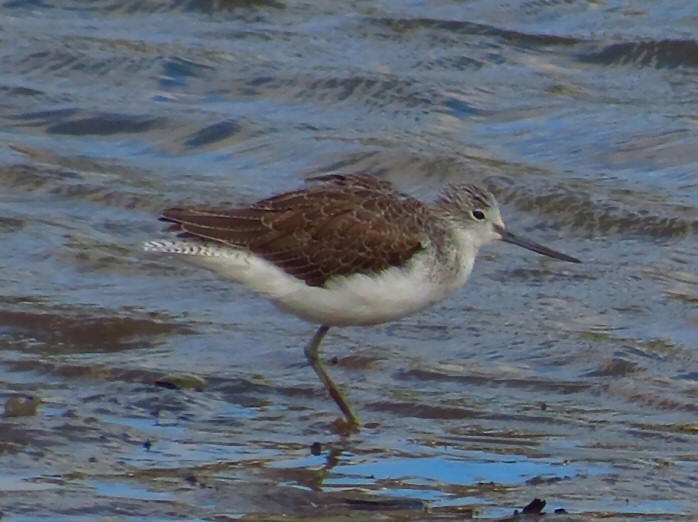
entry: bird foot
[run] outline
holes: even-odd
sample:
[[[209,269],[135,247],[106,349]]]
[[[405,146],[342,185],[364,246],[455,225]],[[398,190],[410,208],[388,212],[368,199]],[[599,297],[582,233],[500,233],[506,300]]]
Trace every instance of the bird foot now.
[[[359,432],[360,430],[360,422],[355,419],[351,421],[343,417],[339,417],[334,420],[331,424],[332,429],[339,435],[342,437],[348,437]]]

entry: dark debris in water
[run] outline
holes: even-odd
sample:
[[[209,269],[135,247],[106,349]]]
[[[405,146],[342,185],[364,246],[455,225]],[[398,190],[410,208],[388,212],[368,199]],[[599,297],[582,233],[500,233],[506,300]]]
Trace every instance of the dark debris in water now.
[[[344,501],[350,508],[373,511],[398,510],[413,510],[417,509],[421,510],[427,507],[425,503],[419,499],[399,498],[377,499],[356,499],[348,498]]]
[[[4,407],[4,417],[27,417],[36,415],[38,407],[41,401],[40,398],[35,395],[15,395],[6,400]]]
[[[192,389],[196,391],[202,391],[207,385],[207,381],[203,378],[196,375],[184,373],[172,373],[156,379],[153,384],[168,389],[174,389],[181,390]]]
[[[590,519],[582,516],[569,515],[565,509],[561,508],[555,509],[553,513],[544,513],[543,511],[547,504],[546,500],[535,498],[520,511],[516,509],[512,516],[501,519],[497,519],[496,522],[521,522],[539,520],[548,520],[560,522],[590,522]]]
[[[541,514],[547,503],[545,500],[537,499],[539,498],[534,498],[528,505],[523,508],[522,514]],[[515,511],[515,515],[519,512]]]

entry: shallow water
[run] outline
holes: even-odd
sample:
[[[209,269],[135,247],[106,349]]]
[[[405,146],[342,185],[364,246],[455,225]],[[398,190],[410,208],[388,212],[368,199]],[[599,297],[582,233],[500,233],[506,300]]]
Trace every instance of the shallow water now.
[[[552,520],[697,520],[698,276],[698,182],[698,6],[678,0],[643,2],[384,2],[155,1],[7,2],[0,5],[0,141],[0,234],[4,245],[0,318],[0,400],[31,395],[42,399],[36,415],[0,418],[0,511],[9,520],[114,518],[216,520],[244,517],[260,520],[307,518],[413,520],[507,517],[537,496],[573,515]],[[330,371],[349,396],[366,427],[344,439],[331,426],[338,413],[302,357],[313,327],[281,313],[247,291],[192,266],[142,252],[140,244],[161,234],[156,212],[171,203],[244,203],[299,185],[309,175],[361,170],[383,177],[420,197],[431,198],[446,181],[481,180],[497,194],[509,227],[586,261],[581,265],[563,264],[504,244],[482,251],[472,278],[456,297],[423,314],[377,328],[332,330],[323,344]],[[154,384],[172,372],[190,372],[207,379],[203,389],[172,390]]]

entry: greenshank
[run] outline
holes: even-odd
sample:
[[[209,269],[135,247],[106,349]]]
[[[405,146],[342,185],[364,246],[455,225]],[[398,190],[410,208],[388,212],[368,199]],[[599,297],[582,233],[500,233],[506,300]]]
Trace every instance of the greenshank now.
[[[160,219],[171,224],[170,230],[178,234],[177,239],[155,240],[145,244],[145,250],[180,255],[225,277],[245,284],[254,291],[270,300],[280,309],[320,326],[304,349],[308,361],[343,414],[349,427],[358,427],[360,423],[349,404],[326,371],[319,356],[320,344],[331,327],[370,326],[400,319],[425,309],[447,298],[464,285],[472,271],[476,255],[483,245],[499,240],[563,261],[579,263],[577,259],[516,235],[506,229],[494,196],[485,188],[472,184],[450,184],[429,205],[397,190],[390,182],[363,174],[348,175],[332,174],[309,179],[306,187],[270,197],[242,208],[179,207],[164,209]]]

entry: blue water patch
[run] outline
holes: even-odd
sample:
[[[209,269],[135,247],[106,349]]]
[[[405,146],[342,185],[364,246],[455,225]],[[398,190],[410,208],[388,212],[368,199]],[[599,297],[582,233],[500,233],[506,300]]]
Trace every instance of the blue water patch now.
[[[113,497],[144,500],[166,501],[174,499],[170,493],[151,491],[147,489],[115,482],[97,481],[90,481],[86,484],[95,490],[98,495],[109,497]]]
[[[334,471],[334,476],[329,477],[325,484],[338,486],[365,483],[367,478],[374,481],[399,479],[403,482],[419,485],[430,482],[464,485],[470,485],[490,482],[507,485],[518,484],[534,477],[569,477],[578,474],[583,467],[578,464],[568,464],[550,459],[532,459],[522,456],[472,452],[469,457],[456,460],[446,457],[431,457],[384,459],[375,462],[351,465],[338,466]]]
[[[488,452],[458,451],[452,448],[438,449],[409,444],[401,449],[400,455],[391,458],[384,455],[373,461],[367,461],[365,456],[347,453],[338,456],[339,462],[335,467],[328,466],[327,456],[306,456],[296,460],[273,463],[274,468],[327,467],[327,472],[322,481],[323,488],[336,490],[363,488],[373,490],[382,484],[385,494],[397,497],[418,498],[440,507],[485,503],[485,499],[472,495],[455,497],[445,492],[443,486],[477,487],[483,484],[502,486],[517,486],[534,478],[551,479],[571,478],[580,475],[594,475],[606,472],[602,467],[583,463],[569,463],[563,459],[547,458],[531,458],[524,455],[502,455]]]

